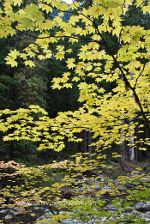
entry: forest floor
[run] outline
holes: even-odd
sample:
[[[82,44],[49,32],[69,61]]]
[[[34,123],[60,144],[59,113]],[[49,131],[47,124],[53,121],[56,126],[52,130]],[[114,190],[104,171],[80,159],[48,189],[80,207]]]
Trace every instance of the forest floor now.
[[[55,161],[53,163],[45,165],[29,166],[12,161],[7,162],[0,161],[0,223],[13,224],[30,224],[34,223],[39,224],[54,224],[58,223],[71,224],[83,224],[81,223],[98,224],[107,223],[111,224],[134,223],[139,224],[150,223],[150,184],[149,165],[145,166],[144,170],[140,164],[128,163],[127,165],[127,169],[122,170],[121,166],[117,163],[111,162],[104,162],[101,157],[97,157],[87,154],[79,154],[73,156],[71,160]]]

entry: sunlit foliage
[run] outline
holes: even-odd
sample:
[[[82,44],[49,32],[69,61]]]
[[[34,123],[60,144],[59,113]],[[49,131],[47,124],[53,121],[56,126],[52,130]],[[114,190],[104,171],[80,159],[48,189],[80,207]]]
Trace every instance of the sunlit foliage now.
[[[113,143],[119,144],[126,139],[129,143],[135,132],[139,132],[143,130],[144,125],[149,129],[149,74],[150,64],[149,60],[150,56],[150,31],[144,29],[143,25],[124,25],[124,21],[130,6],[133,4],[145,14],[149,12],[150,8],[150,1],[134,0],[97,0],[89,1],[89,6],[85,7],[74,1],[71,5],[62,1],[56,0],[38,0],[24,6],[23,1],[19,0],[6,0],[1,1],[0,22],[0,38],[6,38],[20,32],[30,36],[33,40],[30,44],[21,50],[14,49],[10,51],[6,58],[6,63],[13,67],[17,66],[20,62],[30,67],[35,66],[34,60],[45,60],[53,57],[65,63],[68,71],[63,74],[61,78],[53,78],[52,89],[71,88],[75,82],[79,90],[79,101],[81,106],[78,110],[61,113],[54,119],[49,118],[45,111],[37,106],[32,106],[27,109],[19,109],[15,111],[3,110],[0,115],[1,116],[0,131],[5,133],[3,140],[6,141],[14,140],[18,141],[24,139],[39,142],[39,149],[50,148],[59,151],[65,147],[64,140],[73,141],[81,141],[78,134],[85,130],[89,130],[92,134],[94,139],[93,144],[98,148],[107,148]],[[134,144],[144,150],[149,144],[149,138],[141,139],[137,139],[135,135]],[[74,57],[70,46],[80,42],[80,47],[76,56]],[[116,45],[115,51],[113,51],[107,40],[108,35]],[[113,83],[114,86],[109,92],[105,87],[104,83]],[[67,21],[63,19],[65,12],[70,15]],[[54,52],[50,47],[54,42],[57,46]],[[63,46],[63,41],[70,43],[68,48]],[[59,10],[56,16],[51,16],[55,9]]]

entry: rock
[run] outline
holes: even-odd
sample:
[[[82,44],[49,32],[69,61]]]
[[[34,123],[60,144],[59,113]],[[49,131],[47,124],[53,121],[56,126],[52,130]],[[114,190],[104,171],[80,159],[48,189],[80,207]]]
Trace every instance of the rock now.
[[[145,212],[147,213],[141,213],[140,216],[142,219],[150,223],[150,212]]]
[[[104,177],[101,177],[100,182],[104,182],[105,181]]]
[[[52,215],[52,213],[49,209],[45,208],[43,208],[43,211],[47,213],[51,213]]]
[[[20,214],[16,211],[12,210],[10,210],[10,213],[14,216],[16,216]]]
[[[16,203],[17,207],[16,205],[16,208],[20,207],[18,208],[23,207],[25,207],[23,208],[33,206],[33,204],[29,202],[23,201],[25,200],[21,200],[17,202]]]
[[[5,214],[9,211],[6,209],[2,209],[1,211],[0,209],[0,214]]]
[[[63,221],[62,220],[62,224],[83,224],[85,223],[75,220],[68,219]]]
[[[14,213],[15,211],[16,213],[21,215],[26,213],[26,210],[24,208],[20,207],[14,207],[13,209]]]
[[[41,206],[36,206],[38,207],[34,207],[34,210],[39,211],[50,212],[50,210],[46,208]]]
[[[150,220],[150,211],[149,211],[144,214],[146,218],[149,218]]]
[[[139,202],[141,203],[137,203],[134,207],[135,209],[141,211],[146,211],[144,212],[149,211],[150,211],[150,202]]]
[[[116,211],[118,209],[114,206],[109,204],[109,206],[108,204],[105,208],[105,210],[112,211]]]
[[[44,210],[44,207],[41,207],[38,206],[34,207],[34,210],[39,211],[40,210]]]
[[[14,211],[12,214],[15,216],[19,215],[19,213]]]
[[[15,211],[18,211],[19,209],[19,207],[13,207],[14,212]]]
[[[49,211],[50,212],[47,212],[43,215],[38,218],[37,221],[48,218],[51,218],[49,217],[53,215],[53,213]]]
[[[107,217],[104,217],[100,220],[103,222],[105,222],[107,219]]]
[[[144,204],[141,202],[136,204],[134,205],[136,206],[134,206],[136,210],[140,210],[142,208]]]
[[[130,213],[134,215],[140,214],[141,213],[136,210],[134,210]]]
[[[101,188],[100,183],[96,182],[94,183],[95,187],[96,190],[100,190]]]
[[[48,211],[50,212],[47,212],[43,215],[38,218],[35,223],[36,224],[49,224],[54,220],[50,218],[53,216],[52,212]],[[67,219],[65,220],[61,220],[61,223],[64,224],[84,224],[86,223],[76,220]],[[59,213],[63,213],[65,212],[61,212]]]
[[[13,218],[13,216],[9,214],[4,217],[6,219],[4,220],[9,220]]]

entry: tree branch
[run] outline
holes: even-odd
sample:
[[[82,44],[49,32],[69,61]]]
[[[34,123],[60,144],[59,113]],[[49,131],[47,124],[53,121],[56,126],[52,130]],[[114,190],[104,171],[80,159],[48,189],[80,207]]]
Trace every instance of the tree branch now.
[[[113,59],[113,60],[115,63],[117,67],[120,71],[122,75],[123,80],[127,89],[130,89],[133,93],[133,94],[135,101],[139,107],[140,110],[143,118],[145,120],[147,127],[150,127],[149,121],[145,113],[144,112],[143,108],[138,95],[136,92],[135,88],[131,86],[131,85],[128,79],[127,78],[125,72],[124,74],[124,69],[122,68],[117,60],[113,54],[106,41],[102,34],[101,34],[95,21],[93,21],[93,24],[95,28],[96,29],[99,36],[100,36],[106,47],[106,48],[110,54],[110,55]],[[128,75],[130,75],[129,72]]]
[[[99,30],[99,29],[95,21],[96,20],[93,20],[87,16],[80,12],[80,14],[76,12],[72,11],[67,11],[59,9],[59,11],[69,13],[76,15],[82,15],[90,21],[91,21],[94,26],[94,27],[97,32],[97,33],[101,38],[105,46],[113,60],[116,65],[116,66],[120,71],[122,75],[122,78],[127,89],[130,89],[132,91],[135,101],[139,107],[140,110],[143,118],[145,120],[147,127],[150,127],[149,121],[145,113],[144,112],[143,107],[141,103],[138,95],[134,87],[132,87],[124,72],[124,71],[129,75],[128,71],[121,67],[119,63],[112,52],[107,43],[107,42]],[[38,39],[51,38],[49,37],[60,38],[72,38],[77,39],[76,37],[66,36],[49,36],[47,37],[43,37]],[[46,3],[42,3],[45,4],[55,9],[55,7]],[[37,38],[32,35],[28,35],[35,38]],[[101,42],[99,41],[96,42],[99,43],[101,46]],[[89,0],[90,4],[92,2]],[[22,32],[21,30],[20,32]],[[137,84],[137,81],[136,82]]]
[[[146,64],[145,62],[143,65],[143,67],[135,81],[134,89],[136,89],[136,87],[138,80],[142,74],[145,68]]]

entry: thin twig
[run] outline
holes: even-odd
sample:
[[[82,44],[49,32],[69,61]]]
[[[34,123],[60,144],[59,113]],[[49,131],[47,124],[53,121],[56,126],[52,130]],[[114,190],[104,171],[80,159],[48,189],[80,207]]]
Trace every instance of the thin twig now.
[[[143,65],[143,67],[135,81],[134,89],[136,89],[137,84],[138,80],[142,74],[145,68],[146,64],[145,62]]]

